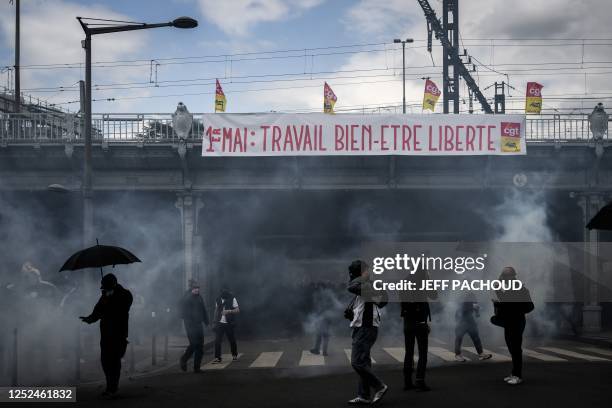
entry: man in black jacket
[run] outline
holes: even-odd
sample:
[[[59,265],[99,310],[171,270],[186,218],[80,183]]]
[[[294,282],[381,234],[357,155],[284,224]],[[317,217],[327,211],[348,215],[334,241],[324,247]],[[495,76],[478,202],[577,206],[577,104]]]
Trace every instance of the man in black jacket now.
[[[190,290],[185,294],[181,300],[180,310],[188,339],[189,345],[180,359],[180,366],[183,371],[187,371],[187,361],[194,355],[194,372],[201,372],[200,368],[203,355],[204,336],[202,323],[209,326],[209,319],[202,296],[200,294],[200,287],[198,283],[194,281],[190,281]]]
[[[504,328],[504,335],[507,346],[512,359],[512,371],[511,375],[504,378],[504,381],[510,385],[517,385],[523,382],[522,377],[522,342],[523,334],[526,324],[525,314],[529,313],[534,309],[534,305],[531,299],[530,294],[526,287],[522,286],[520,290],[496,291],[498,300],[494,302],[495,314],[496,322],[502,324]],[[509,266],[503,268],[499,280],[508,281],[518,280],[516,271],[513,267]]]
[[[100,328],[101,338],[100,342],[101,352],[101,364],[106,377],[107,388],[103,395],[111,397],[117,393],[121,370],[121,359],[125,353],[128,342],[127,340],[128,334],[129,312],[133,299],[131,292],[119,285],[114,274],[107,274],[102,278],[101,285],[102,294],[90,315],[79,317],[84,322],[90,324],[100,320]]]
[[[430,331],[428,321],[431,321],[431,314],[428,299],[437,299],[437,291],[419,291],[414,293],[411,292],[405,300],[401,302],[401,315],[404,320],[405,354],[403,371],[404,375],[404,390],[409,390],[415,388],[419,391],[429,391],[430,389],[425,382],[425,375],[427,363],[428,343],[428,338]],[[416,283],[416,287],[421,287],[421,281],[429,279],[428,275],[425,271],[419,270],[409,278]],[[414,359],[414,353],[415,341],[417,345],[419,356],[416,373],[415,382],[413,385],[412,378]]]

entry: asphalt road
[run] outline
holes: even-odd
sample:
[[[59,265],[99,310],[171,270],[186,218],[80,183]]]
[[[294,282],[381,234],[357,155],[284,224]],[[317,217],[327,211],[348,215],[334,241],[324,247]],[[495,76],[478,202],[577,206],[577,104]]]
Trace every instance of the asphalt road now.
[[[391,389],[379,406],[394,407],[416,406],[439,407],[493,407],[497,408],[560,407],[609,407],[612,400],[612,364],[604,362],[566,362],[562,363],[532,363],[525,366],[525,382],[518,386],[509,386],[501,380],[509,371],[508,363],[455,365],[432,368],[428,374],[428,382],[434,390],[426,393],[402,390],[402,374],[399,368],[381,367],[377,370]],[[143,378],[124,384],[119,397],[112,401],[101,400],[98,396],[101,390],[95,387],[82,388],[77,391],[78,406],[97,407],[101,406],[144,407],[258,407],[333,407],[346,406],[346,401],[355,395],[356,377],[349,369],[340,369],[334,373],[324,372],[318,367],[296,373],[295,369],[263,369],[256,372],[245,370],[206,371],[199,374],[174,372],[148,378]]]

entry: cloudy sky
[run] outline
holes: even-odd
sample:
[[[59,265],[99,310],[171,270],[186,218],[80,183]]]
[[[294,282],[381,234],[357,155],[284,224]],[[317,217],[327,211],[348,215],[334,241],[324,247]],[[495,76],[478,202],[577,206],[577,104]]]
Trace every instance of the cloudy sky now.
[[[401,103],[401,49],[391,41],[395,38],[414,38],[415,42],[406,48],[408,111],[419,112],[423,89],[423,77],[430,77],[441,87],[441,49],[435,39],[432,56],[426,51],[426,20],[418,3],[412,0],[122,0],[91,1],[63,0],[22,0],[22,88],[24,92],[78,111],[78,96],[78,81],[83,78],[84,53],[80,46],[83,33],[75,18],[79,16],[148,22],[165,22],[182,15],[192,16],[201,23],[196,30],[183,30],[166,28],[93,37],[94,112],[171,112],[180,100],[193,112],[211,112],[214,108],[214,78],[221,79],[228,101],[228,112],[317,111],[322,109],[323,82],[328,81],[338,97],[337,110],[374,109],[395,111]],[[463,0],[460,4],[461,42],[476,66],[475,78],[483,90],[498,81],[509,81],[512,86],[508,106],[512,109],[522,109],[526,81],[537,81],[544,85],[544,105],[548,112],[578,112],[582,108],[590,111],[597,101],[612,104],[612,29],[608,26],[612,5],[609,0]],[[14,46],[14,6],[3,0],[0,9],[0,86],[11,87]],[[463,109],[468,110],[466,88],[462,87]],[[441,0],[429,0],[433,7],[440,13]],[[493,97],[493,88],[483,91],[487,97]]]

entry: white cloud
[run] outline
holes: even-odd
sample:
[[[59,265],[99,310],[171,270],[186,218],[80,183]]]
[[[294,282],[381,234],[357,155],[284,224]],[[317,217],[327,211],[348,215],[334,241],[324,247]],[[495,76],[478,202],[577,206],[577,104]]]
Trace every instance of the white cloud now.
[[[132,20],[128,16],[113,11],[104,6],[78,4],[60,0],[51,2],[36,0],[22,2],[21,19],[21,65],[59,64],[84,62],[85,56],[80,42],[85,36],[75,16],[80,16],[123,20]],[[133,32],[128,34],[120,33],[93,37],[93,61],[109,61],[134,57],[143,49],[148,35],[143,32]],[[22,69],[22,89],[43,87],[70,86],[83,77],[82,69]],[[144,80],[143,69],[94,69],[94,83],[122,82],[137,79]],[[14,49],[14,7],[3,1],[0,10],[0,32],[5,46],[9,49]],[[61,101],[78,99],[78,93],[64,93],[58,94],[41,94],[41,98],[48,98],[52,101]],[[94,93],[94,98],[101,96]],[[78,107],[74,104],[71,109]]]
[[[234,0],[230,1],[210,0],[199,0],[200,9],[205,18],[229,35],[241,37],[247,35],[251,29],[259,23],[272,22],[294,17],[303,11],[319,5],[326,0]]]

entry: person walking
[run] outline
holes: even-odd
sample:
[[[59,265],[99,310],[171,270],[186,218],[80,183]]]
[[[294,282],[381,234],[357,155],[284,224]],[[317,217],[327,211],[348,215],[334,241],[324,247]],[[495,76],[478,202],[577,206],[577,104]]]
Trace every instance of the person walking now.
[[[181,317],[183,321],[189,344],[184,353],[180,359],[180,367],[182,371],[187,371],[187,363],[193,354],[194,360],[194,373],[200,372],[201,363],[203,355],[204,338],[203,325],[209,326],[209,319],[203,298],[200,294],[200,285],[192,279],[189,284],[190,288],[181,300],[180,309]]]
[[[425,382],[425,376],[427,363],[428,343],[428,338],[430,331],[429,323],[431,320],[431,314],[428,299],[437,299],[437,292],[433,290],[429,291],[419,290],[420,291],[408,293],[406,300],[401,302],[401,315],[403,319],[404,326],[405,354],[403,370],[404,376],[404,390],[416,389],[418,391],[430,391],[430,387]],[[428,274],[422,270],[418,270],[409,278],[416,283],[416,287],[420,289],[423,281],[429,279]],[[415,342],[418,349],[418,360],[414,384],[412,378],[414,367],[414,356]]]
[[[115,275],[111,273],[103,276],[101,283],[101,296],[90,315],[79,317],[83,322],[91,324],[100,320],[100,330],[101,336],[100,343],[102,368],[105,374],[107,387],[102,396],[113,397],[117,394],[121,370],[121,360],[125,353],[128,342],[129,311],[133,300],[131,292],[119,284]]]
[[[237,345],[234,332],[236,315],[240,312],[239,305],[236,298],[228,288],[224,287],[221,292],[220,296],[216,299],[215,306],[215,358],[212,363],[217,364],[222,362],[221,344],[224,335],[227,336],[230,346],[233,362],[238,359]]]
[[[496,292],[497,298],[494,302],[495,315],[492,319],[492,322],[497,325],[501,325],[504,329],[504,336],[507,347],[512,359],[512,370],[510,375],[504,378],[505,382],[510,385],[517,385],[523,382],[522,370],[523,366],[522,355],[522,346],[523,334],[526,324],[526,319],[525,315],[529,313],[535,308],[528,290],[523,284],[521,288],[517,290],[500,290]],[[515,270],[511,265],[503,268],[499,279],[508,282],[518,280],[517,274]]]
[[[378,331],[381,321],[380,309],[386,306],[388,299],[385,291],[381,293],[374,290],[370,281],[368,264],[363,261],[357,260],[352,262],[348,269],[350,280],[348,291],[355,295],[344,316],[351,320],[350,325],[352,332],[351,364],[359,377],[357,396],[347,402],[352,405],[367,404],[374,404],[380,401],[388,390],[388,386],[377,376],[373,373],[370,353],[378,335]],[[374,390],[374,395],[371,400],[371,390]]]
[[[314,292],[313,299],[315,326],[316,331],[314,347],[309,351],[313,354],[327,356],[329,343],[332,314],[335,310],[334,309],[333,299],[334,295],[331,289],[328,285],[322,283],[317,286]]]
[[[480,315],[479,310],[479,306],[473,293],[469,293],[464,296],[463,302],[460,302],[455,314],[456,323],[455,332],[455,360],[461,362],[467,361],[465,357],[462,355],[461,348],[462,341],[465,334],[469,335],[474,345],[479,360],[486,360],[492,358],[492,354],[483,352],[483,348],[479,333],[478,326],[476,320]]]

